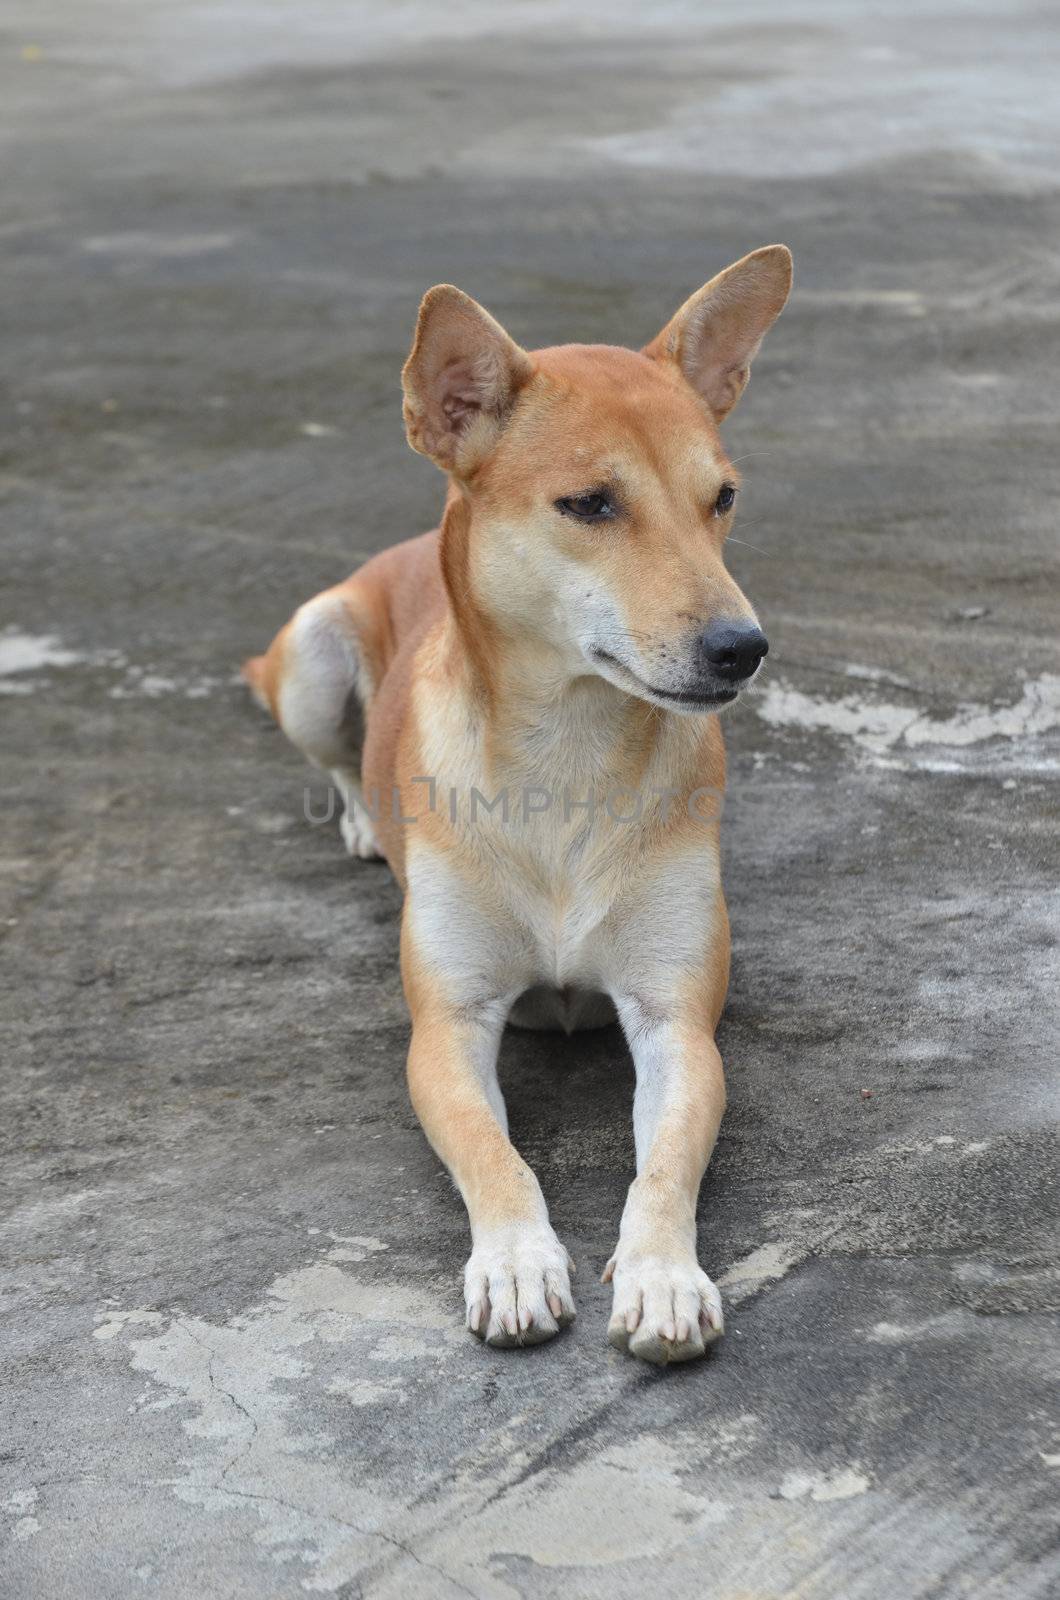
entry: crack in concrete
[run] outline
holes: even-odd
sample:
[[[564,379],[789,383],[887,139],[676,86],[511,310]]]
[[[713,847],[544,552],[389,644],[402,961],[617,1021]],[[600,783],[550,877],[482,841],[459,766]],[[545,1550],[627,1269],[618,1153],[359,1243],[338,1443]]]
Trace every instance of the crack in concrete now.
[[[369,1528],[322,1508],[309,1508],[278,1496],[236,1487],[227,1482],[230,1473],[250,1455],[260,1430],[259,1422],[236,1395],[217,1380],[215,1366],[218,1354],[210,1344],[196,1335],[185,1322],[180,1322],[181,1333],[207,1354],[207,1377],[211,1388],[226,1399],[251,1425],[251,1434],[215,1476],[210,1488],[221,1495],[273,1504],[312,1519],[322,1517],[363,1537],[379,1539],[420,1565],[446,1579],[458,1590],[476,1600],[480,1598],[444,1569],[431,1562],[397,1537],[380,1529]]]
[[[480,1596],[443,1568],[420,1554],[396,1536],[377,1528],[370,1528],[321,1508],[308,1508],[278,1496],[214,1484],[215,1488],[223,1495],[267,1503],[312,1519],[321,1517],[364,1538],[380,1540],[424,1568],[443,1578],[472,1600],[481,1600]]]
[[[218,1383],[215,1374],[215,1362],[218,1353],[205,1341],[197,1337],[186,1323],[180,1323],[181,1330],[190,1340],[207,1353],[207,1378],[212,1389],[227,1399],[247,1420],[251,1426],[250,1435],[222,1469],[214,1486],[219,1489],[230,1471],[250,1454],[259,1431],[259,1424],[252,1414],[233,1392]]]

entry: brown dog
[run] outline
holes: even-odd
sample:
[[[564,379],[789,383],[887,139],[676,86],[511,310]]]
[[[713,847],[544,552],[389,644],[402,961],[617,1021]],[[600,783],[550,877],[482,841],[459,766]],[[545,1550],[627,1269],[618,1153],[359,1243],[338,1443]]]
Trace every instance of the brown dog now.
[[[729,933],[719,874],[718,815],[725,759],[717,714],[755,674],[767,647],[752,609],[722,563],[739,479],[716,429],[744,390],[752,357],[790,292],[791,254],[779,244],[755,251],[706,284],[643,351],[575,345],[525,353],[476,302],[449,285],[426,294],[404,380],[408,440],[450,477],[442,528],[381,553],[345,582],[304,604],[245,674],[256,695],[310,760],[331,772],[345,797],[344,839],[354,855],[384,854],[405,890],[401,966],[413,1024],[408,1070],[414,1108],[469,1208],[473,1247],[464,1277],[468,1327],[493,1346],[545,1341],[574,1316],[568,1254],[553,1231],[537,1178],[509,1141],[495,1063],[505,1021],[573,1029],[619,1015],[636,1067],[634,1122],[637,1168],[606,1275],[615,1287],[610,1342],[652,1362],[692,1359],[723,1331],[720,1295],[697,1261],[695,1202],[724,1108],[723,1067],[713,1038],[728,981]]]

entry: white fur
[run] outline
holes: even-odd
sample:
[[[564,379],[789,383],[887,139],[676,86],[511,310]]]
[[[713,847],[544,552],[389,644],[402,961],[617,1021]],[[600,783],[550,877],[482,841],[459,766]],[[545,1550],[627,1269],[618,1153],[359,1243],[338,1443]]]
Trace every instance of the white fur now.
[[[359,753],[351,748],[345,722],[349,698],[354,692],[364,705],[372,686],[350,617],[338,599],[327,593],[302,606],[291,621],[278,700],[278,719],[286,734],[316,765],[329,772],[342,797],[345,809],[339,827],[349,854],[366,860],[380,855],[368,812],[364,806],[359,774]]]
[[[667,1364],[697,1357],[724,1332],[721,1298],[716,1286],[698,1265],[694,1253],[684,1259],[652,1255],[629,1256],[619,1253],[609,1268],[614,1288],[613,1308],[607,1336],[613,1346],[656,1364]]]
[[[570,1257],[545,1219],[539,1224],[516,1224],[477,1235],[465,1271],[464,1286],[468,1327],[491,1345],[501,1347],[545,1341],[576,1316],[570,1285]]]
[[[615,1288],[608,1340],[615,1346],[652,1362],[667,1363],[701,1355],[707,1345],[722,1335],[723,1323],[720,1293],[696,1259],[694,1221],[690,1223],[685,1247],[660,1248],[653,1236],[650,1216],[645,1217],[636,1185],[630,1192],[622,1220],[619,1244],[608,1270]],[[682,1088],[681,1042],[670,1023],[652,1020],[635,1000],[619,1002],[620,1017],[635,1063],[634,1134],[638,1174],[643,1171],[664,1117],[673,1112]]]

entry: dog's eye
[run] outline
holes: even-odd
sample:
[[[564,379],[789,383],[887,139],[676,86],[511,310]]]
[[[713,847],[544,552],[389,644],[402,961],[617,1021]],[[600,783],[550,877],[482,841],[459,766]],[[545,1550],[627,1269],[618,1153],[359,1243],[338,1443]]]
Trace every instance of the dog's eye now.
[[[556,508],[563,514],[584,522],[596,522],[613,518],[616,514],[614,505],[607,495],[601,492],[593,492],[584,494],[561,498],[555,502]]]
[[[714,508],[715,515],[722,516],[732,509],[736,496],[736,488],[731,484],[724,484],[717,497]]]

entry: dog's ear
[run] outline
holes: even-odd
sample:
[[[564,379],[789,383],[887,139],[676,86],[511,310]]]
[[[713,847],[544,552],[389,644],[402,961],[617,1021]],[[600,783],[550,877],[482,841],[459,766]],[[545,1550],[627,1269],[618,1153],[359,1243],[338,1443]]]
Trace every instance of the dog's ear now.
[[[528,356],[477,302],[450,284],[429,289],[421,304],[413,347],[402,373],[407,438],[412,448],[434,460],[444,470],[463,475],[473,470],[492,450],[519,391],[533,371]]]
[[[717,422],[722,420],[735,405],[748,381],[750,366],[763,337],[784,307],[792,284],[792,256],[785,245],[772,245],[754,251],[720,273],[690,297],[656,338],[643,351],[655,360],[676,362],[689,383],[709,406]]]

